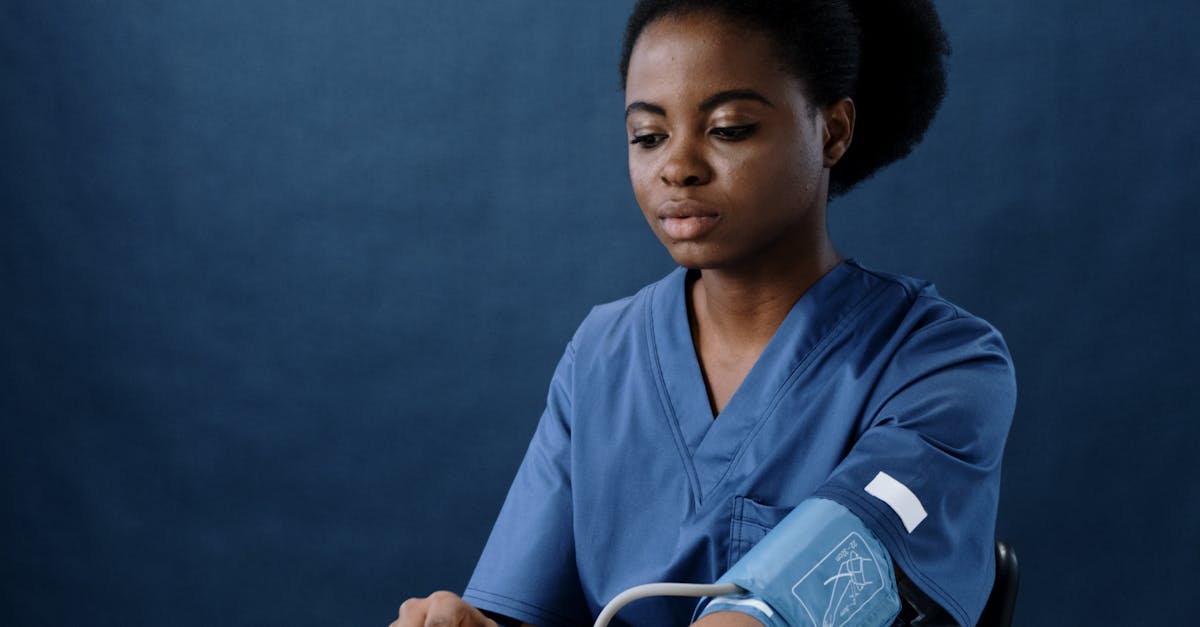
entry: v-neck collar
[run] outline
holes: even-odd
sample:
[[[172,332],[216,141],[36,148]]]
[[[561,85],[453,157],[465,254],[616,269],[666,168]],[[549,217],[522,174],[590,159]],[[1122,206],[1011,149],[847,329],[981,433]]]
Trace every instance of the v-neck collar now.
[[[773,335],[754,365],[715,420],[713,416],[689,325],[687,305],[687,270],[679,268],[657,285],[649,300],[648,325],[664,404],[699,502],[718,485],[739,455],[777,404],[780,396],[791,387],[817,351],[856,307],[869,290],[868,275],[852,260],[846,260],[822,277],[799,298]]]

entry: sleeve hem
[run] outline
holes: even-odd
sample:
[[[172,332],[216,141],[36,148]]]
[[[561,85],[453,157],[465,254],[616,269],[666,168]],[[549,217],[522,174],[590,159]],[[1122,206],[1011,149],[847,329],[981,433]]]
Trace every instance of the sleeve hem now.
[[[474,588],[467,588],[462,597],[478,609],[490,611],[540,627],[581,627],[581,623],[570,620],[538,606],[512,598]]]

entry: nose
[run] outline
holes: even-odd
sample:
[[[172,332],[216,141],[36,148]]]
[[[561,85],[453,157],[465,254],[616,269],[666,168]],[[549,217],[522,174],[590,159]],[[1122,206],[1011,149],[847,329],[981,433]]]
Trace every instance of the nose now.
[[[660,178],[662,182],[670,186],[693,186],[706,184],[711,180],[712,174],[711,168],[702,151],[702,147],[693,139],[676,135],[666,146],[666,154],[660,172]]]

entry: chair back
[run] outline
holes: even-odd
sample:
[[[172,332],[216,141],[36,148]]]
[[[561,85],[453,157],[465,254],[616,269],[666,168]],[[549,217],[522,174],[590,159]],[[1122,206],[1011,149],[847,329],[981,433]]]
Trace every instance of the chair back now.
[[[1017,557],[1012,547],[1003,541],[997,540],[995,544],[996,558],[996,568],[995,581],[988,600],[978,623],[978,627],[1011,627],[1019,583],[1019,571]]]

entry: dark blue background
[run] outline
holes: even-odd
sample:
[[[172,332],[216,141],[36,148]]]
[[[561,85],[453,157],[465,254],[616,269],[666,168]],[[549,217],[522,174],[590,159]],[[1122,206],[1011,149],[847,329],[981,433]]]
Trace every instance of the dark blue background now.
[[[0,623],[15,625],[384,625],[404,597],[463,586],[539,414],[552,365],[589,305],[623,296],[668,271],[672,265],[644,226],[628,188],[616,60],[628,2],[462,1],[92,2],[9,0],[0,9],[0,529]],[[955,47],[949,96],[925,143],[911,156],[831,207],[839,248],[873,267],[930,278],[949,296],[1003,329],[1019,367],[1020,403],[1006,458],[1000,533],[1015,543],[1023,564],[1019,624],[1181,624],[1193,615],[1200,518],[1198,336],[1197,179],[1200,174],[1200,10],[1193,1],[940,2]]]

